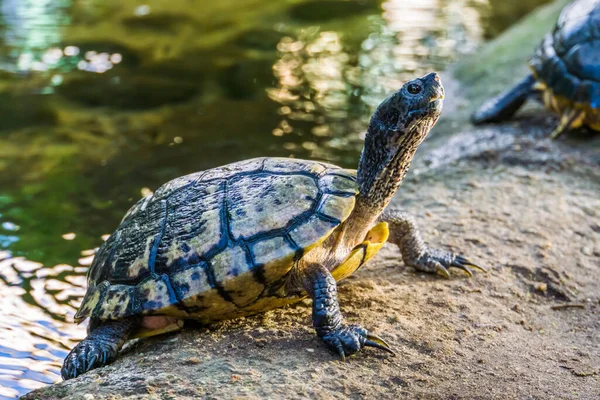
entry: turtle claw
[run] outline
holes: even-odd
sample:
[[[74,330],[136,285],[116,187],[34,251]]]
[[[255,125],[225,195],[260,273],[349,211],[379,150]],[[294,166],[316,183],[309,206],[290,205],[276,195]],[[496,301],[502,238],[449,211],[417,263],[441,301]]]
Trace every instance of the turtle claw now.
[[[459,255],[455,257],[455,259],[454,263],[459,264],[470,267],[475,268],[485,273],[489,272],[484,268],[478,265],[473,263],[467,258]]]
[[[448,269],[453,268],[459,269],[465,272],[470,277],[474,276],[471,267],[487,273],[485,269],[473,263],[465,257],[460,255],[455,255],[450,252],[432,249],[428,249],[425,253],[418,258],[416,262],[409,264],[421,271],[440,274],[446,278],[451,278]]]
[[[438,263],[435,266],[435,272],[439,273],[445,277],[445,278],[450,279],[450,275],[448,271],[442,264]]]
[[[461,270],[462,270],[469,276],[467,277],[472,277],[473,275],[473,274],[469,268],[467,266],[457,262],[455,262],[450,266]]]
[[[367,334],[366,339],[364,345],[366,347],[374,347],[381,350],[385,351],[395,356],[395,352],[391,349],[387,342],[386,342],[381,338],[375,335],[371,334]]]
[[[322,339],[330,348],[338,353],[342,361],[345,361],[346,357],[356,353],[364,347],[373,347],[387,352],[391,354],[395,354],[388,344],[382,339],[375,335],[369,334],[367,330],[357,325],[344,325],[323,336]]]
[[[341,360],[344,361],[345,361],[345,352],[342,344],[340,343],[342,342],[338,342],[337,344],[336,342],[336,348]]]

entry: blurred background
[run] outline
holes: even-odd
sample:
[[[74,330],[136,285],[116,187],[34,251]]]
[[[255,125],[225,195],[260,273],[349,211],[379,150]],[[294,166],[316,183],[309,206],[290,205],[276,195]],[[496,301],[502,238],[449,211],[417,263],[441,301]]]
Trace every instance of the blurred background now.
[[[234,161],[264,155],[326,160],[347,167],[355,167],[362,145],[363,133],[374,106],[406,80],[433,70],[440,71],[462,55],[474,52],[482,41],[491,39],[545,0],[243,0],[202,1],[198,0],[0,0],[0,399],[11,399],[60,379],[59,369],[70,348],[85,335],[85,326],[77,326],[71,321],[85,289],[85,274],[97,246],[114,230],[130,204],[174,177]]]

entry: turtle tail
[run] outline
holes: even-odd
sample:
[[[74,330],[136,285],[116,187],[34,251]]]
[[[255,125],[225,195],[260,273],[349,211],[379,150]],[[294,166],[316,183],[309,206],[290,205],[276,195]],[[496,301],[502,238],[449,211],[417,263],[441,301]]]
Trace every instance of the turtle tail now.
[[[472,123],[476,125],[491,122],[497,122],[505,120],[511,117],[524,103],[530,95],[534,93],[535,78],[530,74],[510,90],[486,101],[476,112],[472,114],[471,119]]]

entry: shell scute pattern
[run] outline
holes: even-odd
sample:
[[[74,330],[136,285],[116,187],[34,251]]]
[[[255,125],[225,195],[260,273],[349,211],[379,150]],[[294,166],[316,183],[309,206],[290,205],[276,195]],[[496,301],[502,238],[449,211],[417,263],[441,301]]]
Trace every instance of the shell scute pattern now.
[[[564,10],[560,15],[553,33],[556,42],[555,46],[558,54],[562,56],[570,49],[576,45],[594,38],[598,38],[598,34],[600,30],[600,13],[594,10],[600,3],[596,0],[590,1],[582,1],[574,2],[566,6]]]
[[[139,309],[139,297],[135,296],[134,290],[136,286],[118,284],[114,284],[107,287],[102,302],[97,303],[99,308],[96,312],[97,314],[106,315],[108,319],[117,319],[120,315],[134,313]]]
[[[355,196],[358,192],[358,187],[356,181],[356,174],[352,171],[342,170],[335,173],[328,174],[319,180],[319,186],[322,191],[326,193],[334,193],[343,196]]]
[[[312,215],[306,222],[293,228],[290,233],[290,237],[297,246],[301,248],[309,248],[313,243],[317,242],[322,232],[326,232],[334,229],[339,224],[330,220],[325,220],[316,215]]]
[[[189,316],[206,321],[221,319],[228,315],[260,311],[270,304],[284,304],[279,287],[285,283],[285,276],[292,269],[295,257],[325,239],[352,211],[357,190],[355,173],[322,163],[290,159],[267,159],[250,160],[179,178],[158,189],[154,195],[139,202],[117,230],[98,251],[90,271],[88,292],[77,315],[79,320],[89,316],[102,319],[114,319],[137,314],[165,314]]]
[[[120,233],[119,240],[115,240],[111,243],[113,248],[108,261],[111,267],[110,276],[111,281],[130,282],[136,282],[153,272],[157,249],[162,237],[166,218],[166,202],[164,201],[151,202],[144,210],[137,213],[122,224],[119,229]]]
[[[208,271],[209,265],[203,262],[199,264],[191,266],[188,268],[171,274],[171,280],[179,302],[178,304],[186,313],[189,317],[205,316],[207,321],[211,320],[218,319],[216,316],[235,311],[238,307],[230,301],[224,301],[219,289],[214,288],[214,277],[209,277]]]
[[[104,280],[96,284],[92,283],[88,283],[88,288],[83,301],[74,317],[75,321],[78,322],[89,316],[96,315],[98,314],[93,314],[96,308],[100,304],[101,304],[107,289],[110,285],[108,281]],[[87,280],[90,282],[90,279]]]
[[[228,179],[237,175],[244,174],[252,174],[257,173],[263,170],[265,161],[265,158],[256,158],[254,159],[246,160],[211,169],[204,172],[202,177],[202,181],[208,181],[214,179]]]
[[[334,221],[340,221],[344,217],[346,210],[354,208],[355,200],[355,196],[349,197],[342,197],[337,195],[329,194],[324,194],[322,198],[319,206],[317,210],[319,214]]]
[[[214,253],[225,247],[229,239],[224,228],[226,221],[222,209],[225,201],[227,181],[223,179],[216,179],[208,182],[200,182],[168,199],[168,211],[163,238],[158,249],[158,261],[156,269],[157,273],[168,273],[174,269],[179,269],[200,262],[200,256],[205,256],[210,253]],[[180,264],[179,268],[173,264]]]
[[[82,305],[76,314],[74,319],[79,320],[91,315],[118,315],[114,310],[101,308],[96,309],[99,302],[103,302],[109,283],[117,284],[121,283],[134,284],[153,273],[157,248],[163,234],[166,212],[166,203],[161,200],[150,205],[143,210],[139,210],[121,223],[118,230],[114,232],[100,248],[88,272],[88,288]],[[130,308],[122,307],[120,311],[127,312]]]
[[[208,275],[206,271],[207,263],[201,262],[195,265],[192,265],[185,269],[171,273],[171,280],[178,300],[181,301],[188,297],[199,293],[203,293],[208,291],[212,288],[210,284]]]
[[[267,285],[274,282],[281,277],[282,273],[286,274],[291,268],[293,259],[297,251],[296,247],[290,244],[290,241],[284,237],[279,236],[253,243],[250,247],[250,252],[254,259],[254,263],[259,267],[260,279]],[[286,270],[286,265],[290,268]]]
[[[235,179],[229,184],[228,211],[231,234],[235,240],[244,239],[250,239],[257,235],[271,231],[285,228],[290,222],[299,218],[304,214],[312,210],[318,194],[317,185],[314,178],[309,176],[295,175],[284,176],[265,173],[255,175],[245,176]]]
[[[124,216],[121,221],[122,224],[124,222],[136,215],[142,210],[143,210],[148,203],[153,199],[153,196],[154,195],[150,194],[142,198],[129,209]]]
[[[166,276],[153,276],[145,279],[135,286],[134,296],[139,302],[140,310],[156,310],[168,307],[169,305],[177,303],[174,292]]]
[[[111,271],[110,268],[104,268],[105,265],[109,265],[112,253],[116,246],[116,245],[120,240],[121,232],[117,230],[100,246],[95,255],[87,275],[88,293],[95,288],[94,286],[108,279]]]
[[[194,183],[202,180],[202,176],[204,175],[204,171],[201,171],[173,179],[160,187],[152,194],[146,197],[151,197],[155,201],[169,198],[179,191],[183,190],[183,189],[193,185]]]
[[[315,176],[319,176],[329,169],[339,169],[339,167],[330,164],[314,162],[307,160],[300,160],[285,158],[276,158],[267,158],[264,162],[264,170],[275,173],[290,173],[288,174],[306,173]]]
[[[227,294],[230,299],[236,306],[240,308],[257,299],[264,289],[264,285],[254,277],[252,271],[255,267],[248,259],[247,253],[242,246],[234,246],[226,249],[215,256],[211,262],[214,271],[215,281]]]

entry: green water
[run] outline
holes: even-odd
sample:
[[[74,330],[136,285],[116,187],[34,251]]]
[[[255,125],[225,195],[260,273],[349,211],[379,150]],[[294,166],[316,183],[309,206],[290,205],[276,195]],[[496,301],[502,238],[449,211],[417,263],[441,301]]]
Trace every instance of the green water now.
[[[511,13],[504,3],[469,0],[306,1],[298,0],[142,1],[92,0],[0,0],[0,294],[0,399],[14,398],[40,386],[59,380],[59,368],[70,347],[84,336],[85,327],[72,324],[73,315],[85,290],[85,272],[103,236],[112,232],[129,206],[144,194],[176,176],[260,155],[322,159],[353,168],[357,162],[364,129],[372,109],[406,79],[444,68],[462,54],[472,52],[483,38],[498,33],[529,8],[541,0],[520,2]]]

